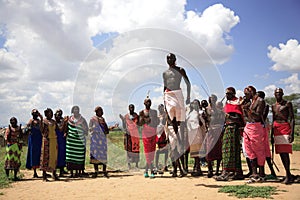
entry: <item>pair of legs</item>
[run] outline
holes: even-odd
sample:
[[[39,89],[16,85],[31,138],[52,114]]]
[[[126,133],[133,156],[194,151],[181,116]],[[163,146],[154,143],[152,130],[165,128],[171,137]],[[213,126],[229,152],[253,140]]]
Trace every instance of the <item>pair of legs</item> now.
[[[17,180],[18,179],[17,176],[18,169],[13,169],[14,173],[14,176],[13,180]],[[9,177],[9,173],[10,169],[5,169],[6,174],[7,178]]]
[[[158,168],[158,163],[160,154],[164,154],[164,164],[163,169],[166,171],[168,171],[167,165],[168,155],[168,150],[166,149],[160,149],[156,151],[155,158],[155,166],[157,170]]]
[[[289,184],[293,182],[293,178],[291,173],[290,170],[290,161],[289,154],[287,153],[280,153],[281,160],[284,166],[286,172],[286,176],[284,182],[285,184]]]
[[[46,170],[43,170],[43,181],[49,182],[48,181],[50,180],[47,179],[47,175]],[[53,179],[55,180],[59,180],[59,179],[56,173],[56,170],[53,170],[52,175]]]
[[[194,157],[194,165],[193,172],[190,174],[193,176],[201,176],[202,174],[200,161],[200,157]]]
[[[208,178],[211,178],[213,176],[213,172],[212,161],[207,161],[208,167],[208,175],[207,173]],[[219,175],[219,171],[221,160],[220,158],[218,161],[217,159],[217,163],[215,175],[218,176]]]
[[[152,162],[150,163],[146,163],[145,171],[144,176],[146,178],[148,178],[149,176],[148,171],[150,168],[150,174],[151,172],[150,177],[150,178],[155,178],[153,167],[153,163]]]
[[[64,169],[64,167],[59,167],[60,172],[59,176],[62,177],[64,175],[62,174],[67,174],[67,173]]]
[[[128,161],[128,168],[131,169],[131,165]],[[135,167],[138,168],[138,162],[135,162]]]
[[[265,177],[264,166],[262,166],[258,165],[258,163],[257,158],[253,158],[255,159],[249,159],[250,161],[251,166],[251,170],[252,174],[250,176],[255,178],[259,176],[261,177]],[[259,172],[258,174],[257,168],[259,168]]]
[[[102,167],[103,165],[103,170],[104,176],[108,178],[107,165],[103,163],[101,163]],[[94,177],[98,177],[97,176],[99,172],[99,166],[100,164],[94,164],[94,171],[95,169]]]

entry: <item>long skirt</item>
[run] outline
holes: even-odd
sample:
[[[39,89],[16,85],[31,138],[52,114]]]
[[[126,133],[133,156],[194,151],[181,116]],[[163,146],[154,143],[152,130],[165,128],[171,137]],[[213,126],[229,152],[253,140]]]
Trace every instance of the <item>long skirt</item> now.
[[[222,152],[223,170],[235,172],[241,172],[242,170],[241,164],[240,145],[240,135],[239,128],[237,124],[230,124],[225,126],[225,129],[223,137]]]
[[[107,162],[107,139],[105,134],[103,133],[93,133],[91,137],[90,152],[90,163],[93,164],[106,164]]]
[[[70,170],[84,170],[85,161],[86,145],[84,136],[82,135],[76,127],[69,124],[67,129],[69,129],[66,141],[66,157],[67,169]]]
[[[213,126],[208,132],[206,139],[207,139],[207,155],[206,157],[207,161],[221,160],[222,158],[222,136],[223,138],[222,130],[222,126]]]
[[[124,147],[127,152],[127,162],[130,163],[134,163],[139,162],[139,138],[133,137],[130,135],[126,133],[125,135],[124,133]]]
[[[41,163],[40,169],[44,171],[52,172],[56,169],[57,161],[57,154],[58,150],[57,143],[57,138],[47,138],[43,137],[42,143],[42,147],[40,163]]]
[[[58,149],[57,167],[58,168],[65,167],[66,165],[66,138],[64,137],[64,133],[59,131],[60,130],[56,130],[57,137]]]
[[[40,130],[38,130],[34,128],[32,128],[31,133],[28,138],[28,148],[27,153],[26,168],[29,169],[35,169],[40,167],[40,161],[42,142],[42,136]]]
[[[21,164],[20,155],[21,157],[21,151],[18,144],[16,143],[14,144],[9,144],[6,146],[6,150],[5,161],[4,168],[8,170],[18,170],[20,168]]]

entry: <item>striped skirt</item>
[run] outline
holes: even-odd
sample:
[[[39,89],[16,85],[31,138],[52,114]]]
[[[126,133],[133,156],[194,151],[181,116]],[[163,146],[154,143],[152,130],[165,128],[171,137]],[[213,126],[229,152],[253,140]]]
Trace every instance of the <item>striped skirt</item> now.
[[[85,138],[82,131],[78,128],[69,124],[68,127],[68,133],[66,143],[66,157],[67,169],[70,170],[82,170],[84,169],[85,159],[86,145]]]

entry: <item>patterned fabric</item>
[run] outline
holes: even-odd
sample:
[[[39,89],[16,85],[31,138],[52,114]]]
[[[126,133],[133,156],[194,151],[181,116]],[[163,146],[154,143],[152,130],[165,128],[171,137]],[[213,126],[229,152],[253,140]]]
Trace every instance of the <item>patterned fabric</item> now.
[[[207,152],[207,156],[206,157],[207,161],[221,160],[222,158],[222,136],[223,138],[222,129],[222,125],[213,125],[215,126],[211,126],[206,137]]]
[[[266,156],[265,153],[265,140],[264,142],[265,136],[265,132],[260,122],[256,122],[258,123],[247,123],[244,129],[243,135],[244,139],[244,144],[247,156],[250,160],[257,158],[257,162],[259,166],[264,166]]]
[[[42,132],[43,137],[42,142],[42,147],[40,163],[41,163],[40,169],[44,171],[52,172],[56,169],[57,161],[58,149],[57,142],[57,138],[55,130],[56,128],[56,124],[54,120],[50,120],[44,119],[43,131]]]
[[[27,153],[26,168],[29,169],[35,169],[40,167],[41,148],[42,146],[42,136],[40,128],[40,123],[33,124],[35,123],[31,122],[29,123],[28,123],[30,127],[30,133],[28,139],[28,148]]]
[[[240,135],[239,128],[237,124],[236,124],[225,125],[225,129],[223,137],[222,151],[223,169],[227,171],[238,172],[242,170],[241,165],[240,146]]]
[[[5,163],[4,168],[7,169],[19,169],[21,165],[21,159],[20,161],[21,151],[18,145],[19,144],[14,143],[16,144],[8,145],[6,147]]]
[[[66,157],[67,169],[70,170],[84,170],[85,161],[86,145],[86,141],[85,136],[87,132],[87,124],[84,118],[80,116],[80,119],[75,119],[72,115],[69,119],[68,124],[68,128],[66,142]]]
[[[106,164],[107,162],[107,140],[106,135],[108,132],[108,128],[104,119],[105,118],[99,118],[95,115],[90,121],[89,126],[90,131],[91,129],[91,135],[90,154],[90,163],[93,164]]]
[[[290,144],[288,139],[291,132],[291,128],[289,123],[277,123],[276,120],[273,124],[274,131],[274,135],[275,149],[276,154],[283,153],[292,153],[292,144],[291,142]]]
[[[125,118],[126,126],[127,130],[126,134],[124,136],[124,144],[125,149],[127,152],[127,159],[129,163],[132,162],[139,162],[140,143],[139,135],[139,131],[137,125],[138,115],[136,115],[136,117],[132,119],[131,120],[131,115],[127,114],[126,113]]]
[[[21,130],[19,126],[18,126],[15,128],[11,127],[6,129],[5,138],[7,142],[5,158],[5,162],[4,167],[6,169],[14,169],[18,170],[20,168],[21,162],[20,158],[21,154],[21,147],[19,143],[20,138],[21,134]]]

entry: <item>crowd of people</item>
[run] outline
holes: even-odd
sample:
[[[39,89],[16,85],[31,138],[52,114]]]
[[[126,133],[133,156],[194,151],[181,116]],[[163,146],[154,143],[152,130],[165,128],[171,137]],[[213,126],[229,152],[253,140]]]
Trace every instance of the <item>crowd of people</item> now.
[[[42,176],[44,181],[48,181],[49,174],[46,173],[51,171],[54,181],[66,174],[65,167],[70,173],[70,177],[77,177],[87,175],[85,171],[86,149],[86,137],[90,132],[90,163],[94,165],[95,172],[93,176],[96,177],[99,172],[99,165],[103,165],[103,175],[108,178],[106,167],[107,161],[107,142],[106,135],[118,125],[108,127],[103,116],[103,110],[99,105],[95,109],[95,116],[93,116],[88,125],[85,119],[80,113],[80,108],[74,105],[71,110],[72,115],[64,117],[61,109],[56,110],[53,120],[53,110],[48,107],[44,112],[44,118],[37,109],[32,109],[32,120],[31,118],[22,132],[21,126],[19,126],[15,117],[10,118],[10,124],[5,133],[6,147],[5,165],[6,175],[9,176],[10,169],[14,171],[14,180],[18,180],[17,174],[21,164],[20,156],[23,142],[22,139],[24,134],[28,134],[28,146],[26,164],[27,169],[33,169],[33,178],[38,178],[37,168],[43,171]],[[60,172],[58,177],[56,172],[58,168]]]
[[[208,101],[195,99],[190,103],[190,95],[191,89],[189,80],[184,69],[176,66],[176,55],[169,53],[167,57],[168,69],[163,73],[164,93],[164,104],[160,104],[157,110],[151,108],[152,102],[148,95],[144,102],[145,109],[136,114],[134,104],[128,105],[128,113],[124,115],[120,114],[124,132],[124,146],[127,153],[128,169],[132,168],[131,164],[134,163],[136,168],[139,168],[141,146],[140,139],[142,139],[146,161],[144,178],[154,178],[157,172],[169,171],[168,166],[168,158],[172,164],[171,177],[186,177],[189,171],[188,158],[194,159],[194,165],[191,171],[191,176],[202,176],[201,164],[206,161],[208,169],[207,178],[214,177],[216,181],[240,180],[248,178],[247,183],[263,181],[267,178],[276,178],[274,167],[274,151],[279,154],[286,172],[284,183],[289,184],[293,182],[293,177],[290,171],[290,160],[289,155],[292,151],[292,143],[294,139],[294,129],[295,123],[292,103],[283,99],[284,94],[282,88],[276,88],[274,94],[276,101],[271,107],[273,119],[270,123],[268,119],[269,106],[264,99],[265,95],[263,91],[256,91],[256,87],[250,86],[245,87],[243,97],[236,97],[235,87],[228,87],[225,92],[226,100],[224,104],[218,100],[216,95],[210,95]],[[71,116],[63,117],[63,110],[57,110],[53,116],[53,111],[48,107],[44,112],[44,118],[37,109],[32,109],[32,116],[25,128],[25,132],[29,134],[26,168],[34,171],[33,177],[38,177],[36,169],[41,169],[43,173],[43,181],[49,181],[47,172],[51,172],[54,180],[57,180],[66,173],[65,168],[70,172],[70,177],[75,177],[85,175],[86,136],[90,133],[90,162],[95,167],[93,177],[97,177],[99,170],[99,165],[103,166],[103,175],[108,178],[107,167],[107,133],[118,126],[108,127],[103,116],[103,110],[99,105],[95,109],[95,115],[90,119],[89,125],[81,114],[78,106],[74,106],[71,111]],[[22,128],[18,125],[16,117],[11,117],[9,126],[6,131],[5,138],[7,142],[5,161],[5,169],[8,177],[10,169],[14,171],[14,179],[17,179],[20,163]],[[186,105],[184,105],[184,98],[180,86],[182,79],[186,82],[187,90]],[[249,173],[244,174],[242,169],[241,150],[246,159]],[[271,174],[266,176],[264,168],[266,160]],[[164,164],[159,166],[159,157],[162,153],[164,157]],[[58,168],[60,172],[58,177],[56,173]]]

